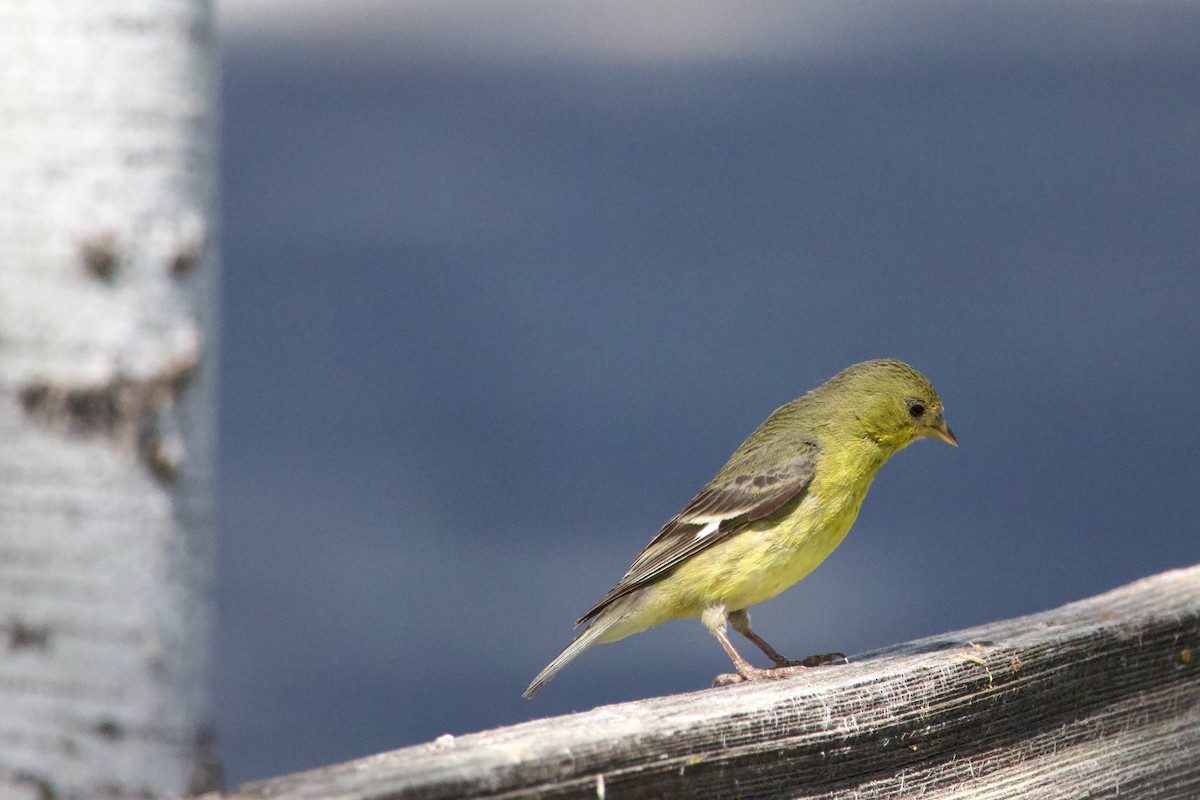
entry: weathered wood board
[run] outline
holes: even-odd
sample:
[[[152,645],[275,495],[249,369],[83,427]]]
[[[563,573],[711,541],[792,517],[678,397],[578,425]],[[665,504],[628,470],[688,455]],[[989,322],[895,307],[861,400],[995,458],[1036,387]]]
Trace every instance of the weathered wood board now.
[[[474,798],[856,798],[989,798],[1200,798],[1200,566],[1164,573],[1059,609],[902,644],[777,682],[746,684],[616,705],[410,747],[351,762],[246,785],[222,797],[232,800],[276,798],[340,798],[346,800]]]

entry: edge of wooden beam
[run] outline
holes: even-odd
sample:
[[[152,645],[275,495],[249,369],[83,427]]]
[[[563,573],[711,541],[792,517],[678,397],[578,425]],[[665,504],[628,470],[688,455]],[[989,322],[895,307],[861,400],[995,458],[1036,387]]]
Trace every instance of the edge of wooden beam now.
[[[870,797],[899,797],[919,786],[926,797],[1018,797],[1037,781],[1071,777],[1082,796],[1114,779],[1128,787],[1167,778],[1200,788],[1200,567],[1166,572],[1056,609],[891,646],[785,680],[746,684],[624,703],[421,744],[341,764],[247,784],[226,795],[206,794],[206,800],[322,797],[360,800],[538,796],[542,797],[671,796],[852,797],[872,786]],[[1000,793],[970,793],[970,783],[1000,781]]]

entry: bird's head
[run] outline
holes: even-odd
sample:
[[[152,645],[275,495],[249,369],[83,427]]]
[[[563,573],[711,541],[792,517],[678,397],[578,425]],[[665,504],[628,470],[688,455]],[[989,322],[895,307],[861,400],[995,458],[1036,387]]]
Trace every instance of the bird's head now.
[[[893,360],[875,360],[854,365],[843,371],[814,391],[852,435],[874,441],[887,451],[895,452],[918,438],[937,439],[957,447],[957,440],[946,421],[942,403],[936,391],[926,378],[907,364]]]

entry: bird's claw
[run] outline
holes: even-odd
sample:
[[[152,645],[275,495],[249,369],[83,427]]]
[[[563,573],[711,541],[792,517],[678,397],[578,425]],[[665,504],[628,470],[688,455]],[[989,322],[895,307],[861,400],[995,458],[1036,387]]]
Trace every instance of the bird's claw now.
[[[814,655],[797,662],[788,662],[787,666],[793,666],[797,665],[811,668],[826,665],[840,660],[849,663],[845,654],[838,652]]]
[[[790,677],[812,668],[828,664],[840,660],[848,662],[846,656],[839,652],[814,655],[800,661],[794,661],[783,659],[783,663],[778,663],[774,668],[762,669],[750,667],[746,670],[733,673],[725,673],[715,676],[711,685],[714,688],[750,681],[761,680],[775,680]]]

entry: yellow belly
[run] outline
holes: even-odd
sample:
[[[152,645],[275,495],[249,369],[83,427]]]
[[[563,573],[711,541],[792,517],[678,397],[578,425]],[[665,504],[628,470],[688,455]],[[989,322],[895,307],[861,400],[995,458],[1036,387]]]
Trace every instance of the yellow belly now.
[[[831,514],[827,505],[822,509],[815,498],[807,498],[789,517],[776,521],[762,521],[751,525],[730,539],[698,554],[677,568],[659,587],[667,603],[676,609],[674,616],[697,616],[707,607],[722,603],[729,611],[747,608],[777,595],[810,573],[840,544],[856,519],[861,502],[843,504]]]

